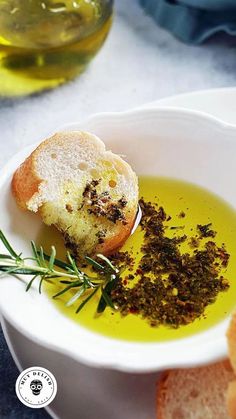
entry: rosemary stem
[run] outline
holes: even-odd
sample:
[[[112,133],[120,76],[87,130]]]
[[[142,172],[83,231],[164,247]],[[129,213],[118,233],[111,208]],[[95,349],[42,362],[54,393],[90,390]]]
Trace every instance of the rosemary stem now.
[[[78,267],[75,259],[67,252],[68,263],[62,261],[56,258],[56,249],[52,245],[50,255],[46,254],[41,245],[38,249],[35,242],[31,240],[31,245],[33,257],[22,257],[22,253],[18,254],[13,248],[2,231],[0,229],[0,240],[8,252],[8,254],[4,254],[0,253],[0,276],[11,275],[32,275],[31,280],[27,283],[26,292],[30,289],[35,279],[39,278],[39,292],[41,295],[42,286],[44,281],[53,282],[49,279],[59,279],[64,278],[67,280],[59,280],[60,283],[67,285],[52,297],[55,298],[70,290],[76,290],[75,294],[71,297],[67,304],[69,306],[73,304],[86,293],[85,297],[75,312],[78,313],[96,293],[100,289],[102,293],[103,303],[103,312],[107,305],[115,309],[109,294],[115,281],[118,277],[119,272],[104,255],[96,255],[106,263],[102,265],[90,257],[85,257],[85,260],[91,265],[96,268],[99,272],[95,278],[89,276]],[[63,269],[58,272],[55,267]],[[35,262],[30,265],[30,261]]]
[[[39,272],[45,275],[48,275],[53,274],[53,276],[63,277],[73,279],[82,279],[83,277],[83,275],[77,276],[79,275],[67,274],[67,273],[55,270],[49,270],[48,268],[44,267],[37,266],[27,265],[23,262],[18,262],[12,261],[15,263],[9,263],[9,261],[7,261],[9,267],[14,267],[14,266],[20,269],[22,268],[27,269],[28,269],[31,271]],[[0,267],[6,265],[0,263]]]

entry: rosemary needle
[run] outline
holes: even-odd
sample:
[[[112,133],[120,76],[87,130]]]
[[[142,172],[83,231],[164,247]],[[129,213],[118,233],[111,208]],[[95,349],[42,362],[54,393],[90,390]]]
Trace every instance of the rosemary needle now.
[[[75,290],[74,295],[67,301],[66,306],[70,306],[77,301],[81,300],[76,312],[78,314],[81,310],[96,294],[100,290],[101,297],[98,304],[97,311],[99,313],[103,312],[107,306],[115,310],[110,294],[119,277],[119,270],[103,255],[96,255],[103,263],[98,262],[90,257],[85,257],[86,262],[94,268],[97,274],[97,277],[90,277],[78,267],[76,261],[68,251],[67,254],[67,263],[56,258],[56,248],[52,246],[50,255],[46,254],[41,245],[38,249],[35,242],[31,241],[32,257],[23,257],[21,252],[19,255],[13,248],[2,231],[0,229],[0,240],[9,254],[0,254],[0,276],[7,275],[15,276],[19,274],[32,276],[31,280],[27,283],[26,291],[29,291],[36,279],[39,278],[39,293],[41,293],[42,287],[44,281],[52,283],[52,280],[59,280],[60,284],[64,284],[64,288],[52,298],[56,298],[70,290]]]

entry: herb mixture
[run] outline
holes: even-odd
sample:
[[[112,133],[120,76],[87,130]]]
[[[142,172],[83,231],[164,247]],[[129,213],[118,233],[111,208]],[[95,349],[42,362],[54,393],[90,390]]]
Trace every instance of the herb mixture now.
[[[102,179],[95,180],[95,179],[87,183],[83,192],[83,197],[82,202],[76,210],[77,211],[84,209],[88,214],[93,215],[98,219],[102,217],[113,224],[120,222],[125,226],[127,222],[125,214],[125,209],[128,203],[124,196],[116,200],[113,199],[107,190],[101,193],[97,192],[97,187],[100,183]],[[78,244],[74,241],[72,239],[68,231],[62,233],[64,238],[65,244],[67,249],[69,249],[76,259],[81,260],[81,256],[78,251]],[[105,242],[107,234],[107,228],[102,228],[97,231],[96,235],[98,244],[102,244]],[[70,203],[66,203],[66,209],[68,213],[73,213],[74,209]],[[116,183],[114,180],[110,180],[108,184],[112,187],[115,187]],[[95,229],[98,226],[95,224]]]
[[[121,221],[123,225],[127,224],[123,210],[126,207],[127,203],[123,195],[116,203],[111,202],[111,197],[108,191],[103,192],[99,195],[96,189],[102,179],[98,180],[93,180],[87,184],[83,193],[83,199],[82,206],[86,205],[88,213],[96,215],[98,217],[102,216],[113,223],[116,224],[117,221]],[[116,181],[109,181],[112,182],[116,185]]]
[[[129,267],[131,273],[124,278],[120,278],[111,292],[111,298],[115,306],[117,306],[122,315],[137,314],[148,321],[152,327],[162,324],[170,325],[175,328],[188,324],[203,315],[206,307],[214,302],[219,292],[227,290],[230,282],[221,274],[223,268],[228,267],[229,255],[224,246],[218,247],[212,239],[216,236],[216,232],[212,230],[211,224],[203,225],[197,225],[195,235],[189,238],[184,234],[168,238],[168,231],[175,229],[183,234],[184,226],[174,227],[169,225],[171,217],[167,215],[163,207],[140,199],[140,205],[142,212],[141,228],[144,234],[141,259],[136,270],[132,272],[134,261],[132,254],[119,252],[115,254],[112,260],[118,267],[124,264]],[[181,253],[181,244],[186,242],[189,246],[189,253]],[[181,212],[178,218],[184,218],[185,214]]]
[[[86,273],[79,268],[75,258],[67,251],[67,262],[56,259],[56,250],[53,245],[49,256],[45,253],[42,247],[37,248],[34,242],[31,242],[33,257],[24,257],[13,249],[1,230],[0,240],[9,254],[0,254],[0,267],[1,275],[8,274],[15,276],[19,274],[33,276],[27,285],[26,292],[30,289],[34,281],[39,278],[39,293],[44,281],[49,282],[56,280],[62,284],[63,288],[52,297],[57,298],[71,290],[75,291],[65,305],[69,306],[79,301],[76,313],[80,312],[89,301],[100,290],[100,296],[97,307],[97,313],[102,313],[107,306],[114,310],[119,310],[121,315],[136,314],[148,321],[151,326],[168,325],[174,328],[191,323],[196,319],[204,315],[205,308],[216,300],[217,294],[230,288],[228,280],[221,273],[227,268],[230,256],[223,244],[220,248],[213,240],[216,234],[210,223],[203,225],[198,224],[192,238],[184,234],[184,225],[178,226],[170,226],[171,216],[167,215],[162,206],[141,199],[139,203],[142,213],[140,225],[143,235],[143,239],[141,247],[141,258],[137,261],[131,251],[117,252],[108,259],[103,255],[98,254],[95,260],[85,255],[84,263],[97,272],[96,276]],[[188,245],[189,252],[182,252],[181,247],[184,243]],[[182,211],[177,218],[184,219],[186,214]],[[129,273],[122,276],[124,270]],[[121,201],[120,206],[125,206]]]

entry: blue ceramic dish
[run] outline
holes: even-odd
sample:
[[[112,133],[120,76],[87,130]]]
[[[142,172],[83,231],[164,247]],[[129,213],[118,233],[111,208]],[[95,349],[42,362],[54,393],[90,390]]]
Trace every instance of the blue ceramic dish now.
[[[139,0],[140,4],[143,6],[147,13],[151,15],[158,24],[171,32],[182,41],[188,43],[198,44],[204,41],[215,33],[222,31],[231,35],[236,35],[236,0]]]

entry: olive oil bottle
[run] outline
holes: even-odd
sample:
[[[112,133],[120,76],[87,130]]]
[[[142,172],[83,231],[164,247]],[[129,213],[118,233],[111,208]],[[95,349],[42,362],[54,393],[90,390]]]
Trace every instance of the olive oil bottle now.
[[[74,77],[83,71],[85,67],[102,45],[107,35],[111,25],[113,0],[0,0],[0,97],[12,97],[30,94],[55,87]]]

